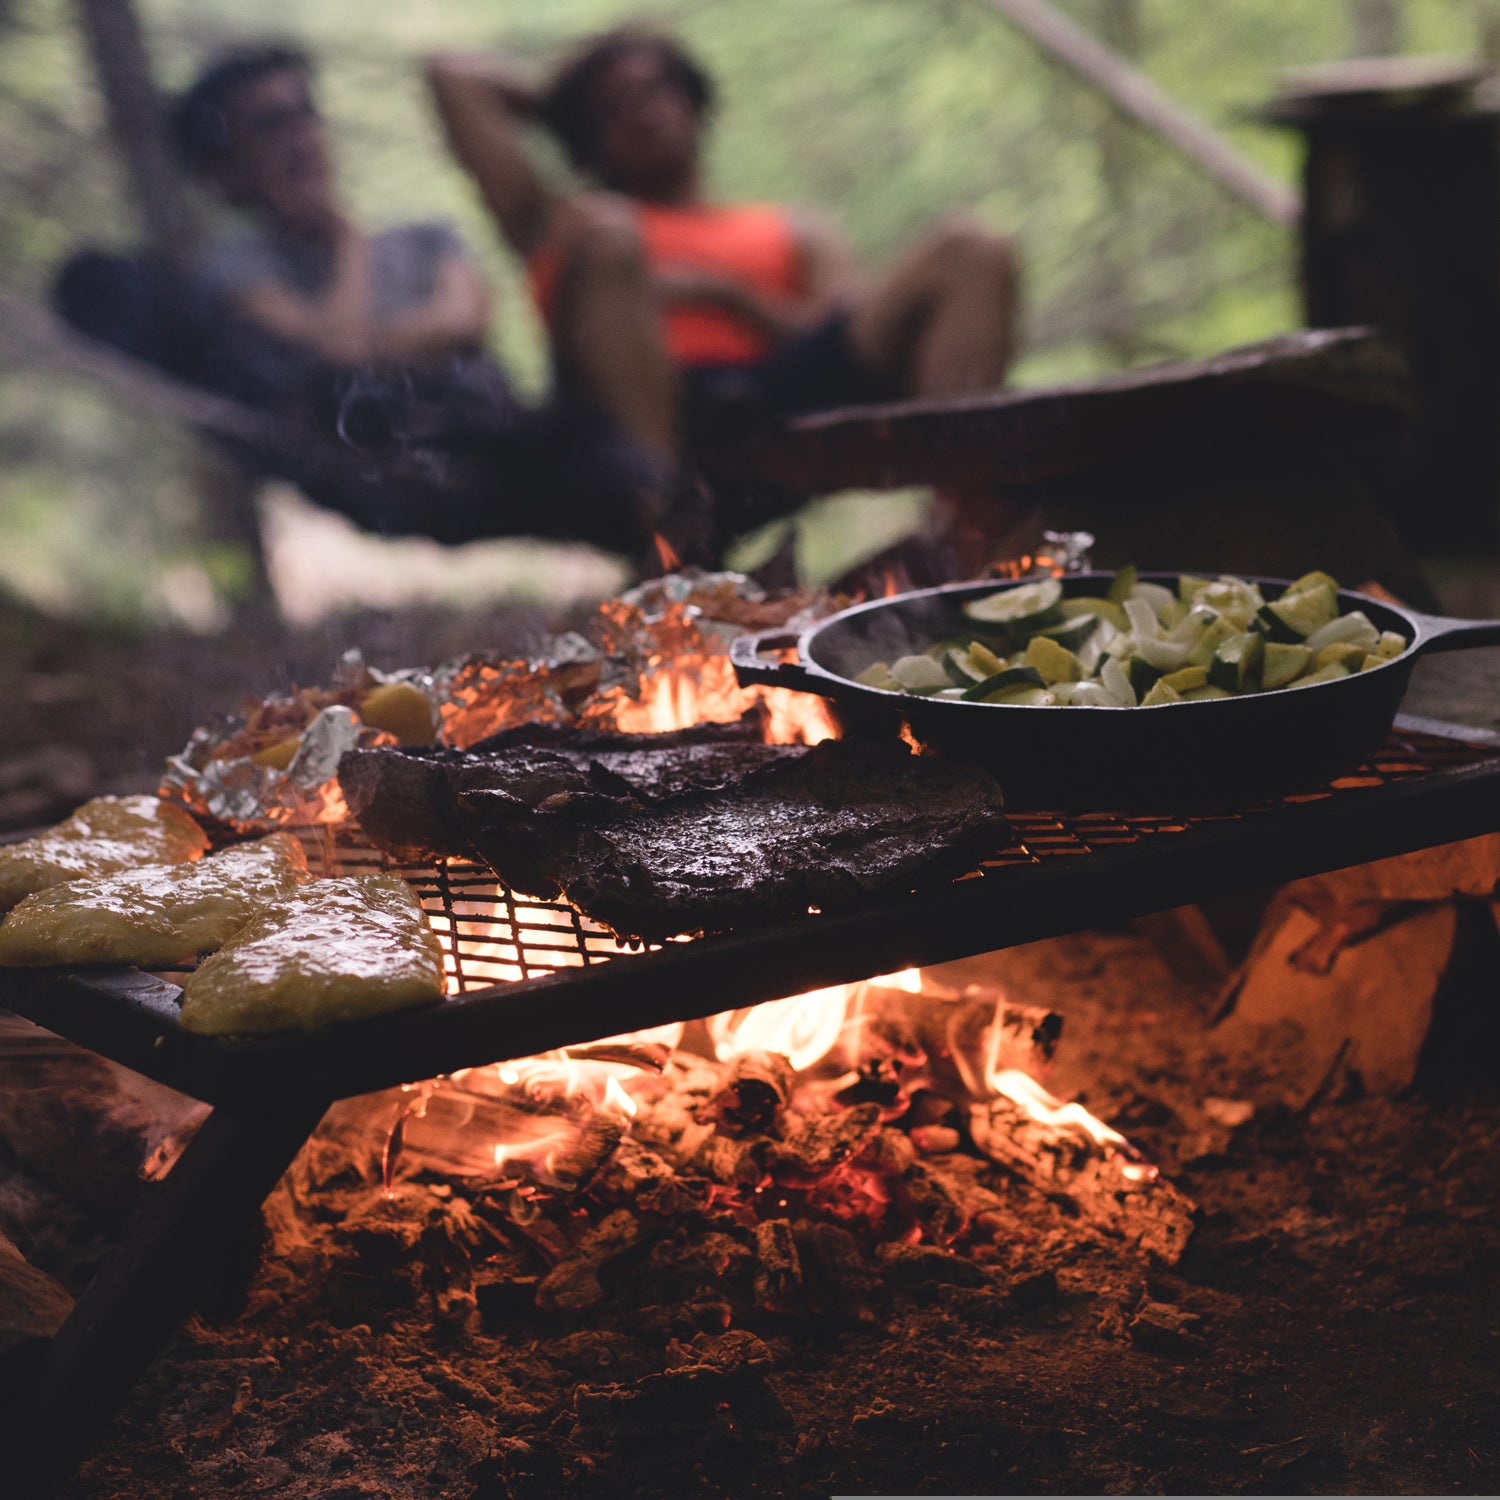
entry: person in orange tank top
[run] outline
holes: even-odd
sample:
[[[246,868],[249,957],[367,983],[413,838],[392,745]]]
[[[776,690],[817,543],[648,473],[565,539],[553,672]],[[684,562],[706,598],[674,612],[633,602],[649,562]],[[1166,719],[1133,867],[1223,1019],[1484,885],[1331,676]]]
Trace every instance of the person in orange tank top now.
[[[701,177],[701,147],[714,102],[711,80],[675,39],[628,27],[586,42],[547,82],[540,85],[497,56],[447,55],[430,59],[426,72],[451,148],[474,179],[503,236],[527,263],[532,290],[546,321],[559,385],[592,402],[667,473],[680,471],[702,434],[742,431],[811,411],[906,397],[952,397],[1001,386],[1014,354],[1018,305],[1018,265],[1011,242],[962,216],[929,230],[883,274],[867,277],[841,235],[823,217],[773,204],[723,205],[712,199]],[[548,129],[599,191],[563,190],[550,183],[532,159],[525,133],[531,123]]]

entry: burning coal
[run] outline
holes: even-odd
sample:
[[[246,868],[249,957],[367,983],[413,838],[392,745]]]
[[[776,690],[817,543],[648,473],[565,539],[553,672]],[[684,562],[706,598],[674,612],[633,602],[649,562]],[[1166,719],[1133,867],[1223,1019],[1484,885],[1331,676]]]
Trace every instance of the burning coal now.
[[[995,989],[948,990],[913,971],[845,985],[533,1058],[466,1071],[407,1092],[385,1153],[386,1183],[432,1174],[453,1179],[523,1223],[572,1219],[602,1201],[690,1205],[764,1236],[776,1220],[838,1223],[877,1243],[925,1244],[962,1251],[994,1237],[998,1200],[975,1180],[986,1163],[998,1163],[1016,1178],[1075,1198],[1079,1213],[1105,1232],[1175,1259],[1190,1232],[1190,1208],[1121,1135],[1078,1104],[1055,1099],[1032,1075],[1046,1070],[1061,1030],[1058,1016],[1014,1004]]]

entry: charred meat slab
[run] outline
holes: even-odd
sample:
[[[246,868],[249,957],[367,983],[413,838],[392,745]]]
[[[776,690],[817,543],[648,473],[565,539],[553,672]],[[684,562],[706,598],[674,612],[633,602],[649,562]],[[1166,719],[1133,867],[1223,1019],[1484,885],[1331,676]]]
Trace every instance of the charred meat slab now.
[[[468,752],[358,751],[345,758],[340,775],[346,797],[372,839],[390,848],[478,854],[509,887],[531,895],[565,897],[623,937],[654,939],[761,923],[860,902],[966,872],[1007,838],[999,785],[988,773],[963,761],[914,757],[901,742],[846,740],[809,748],[702,739],[695,730],[673,735],[579,737],[569,744],[551,731]]]
[[[563,887],[572,903],[622,936],[656,939],[795,917],[811,908],[845,907],[964,873],[1006,840],[1000,788],[990,774],[964,762],[914,757],[901,742],[831,741],[757,769],[730,788],[671,799],[630,816],[615,815],[581,831]]]
[[[468,749],[365,749],[348,752],[339,765],[339,782],[348,806],[372,841],[399,859],[415,862],[446,856],[473,856],[467,818],[459,817],[457,797],[466,792],[494,792],[489,815],[497,830],[508,823],[518,843],[500,874],[507,884],[534,895],[555,895],[560,888],[534,866],[537,857],[545,861],[554,826],[695,791],[721,789],[762,764],[801,751],[762,743],[762,718],[754,712],[737,721],[657,734],[620,734],[541,724],[521,726],[478,742]]]

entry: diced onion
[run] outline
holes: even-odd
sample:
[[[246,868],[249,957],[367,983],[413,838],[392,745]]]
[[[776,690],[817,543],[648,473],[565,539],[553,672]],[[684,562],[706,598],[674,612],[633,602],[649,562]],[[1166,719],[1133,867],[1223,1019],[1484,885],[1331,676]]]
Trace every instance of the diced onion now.
[[[1303,643],[1315,654],[1325,646],[1335,642],[1349,642],[1368,652],[1376,651],[1381,635],[1362,611],[1356,610],[1331,620],[1307,637]]]
[[[1125,602],[1124,609],[1130,621],[1133,633],[1138,640],[1159,638],[1161,634],[1160,622],[1155,611],[1149,602],[1142,599],[1133,598]]]
[[[1112,657],[1105,662],[1100,674],[1103,687],[1120,706],[1135,706],[1137,700],[1126,673],[1119,660]]]
[[[1139,601],[1147,603],[1159,621],[1164,618],[1177,601],[1175,595],[1164,586],[1148,582],[1137,582],[1131,592],[1131,599],[1127,601],[1125,606],[1128,612],[1130,602]]]
[[[1174,671],[1184,665],[1191,648],[1187,643],[1138,637],[1136,652],[1152,666],[1163,672]]]

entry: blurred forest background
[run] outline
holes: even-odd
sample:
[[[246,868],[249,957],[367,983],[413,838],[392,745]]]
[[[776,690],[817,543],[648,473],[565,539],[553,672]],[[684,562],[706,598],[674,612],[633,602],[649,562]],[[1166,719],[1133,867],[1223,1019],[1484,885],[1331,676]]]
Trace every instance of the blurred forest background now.
[[[247,37],[292,37],[315,55],[348,200],[366,224],[439,215],[458,225],[501,288],[495,350],[531,391],[545,382],[543,350],[526,297],[465,181],[446,159],[414,63],[428,49],[496,44],[541,62],[579,35],[633,17],[680,31],[720,79],[722,105],[712,144],[712,180],[721,196],[817,204],[838,218],[869,262],[877,264],[932,217],[960,204],[1019,237],[1026,269],[1025,350],[1016,383],[1042,384],[1164,358],[1206,353],[1297,325],[1296,236],[1248,207],[1154,136],[1133,125],[980,0],[433,0],[419,6],[310,0],[246,7],[237,0],[137,0],[158,86],[175,91],[216,47]],[[218,482],[194,439],[173,423],[128,410],[112,395],[29,365],[0,323],[0,591],[57,612],[127,624],[172,621],[204,629],[222,623],[248,569],[243,550],[213,533],[202,489]],[[1216,0],[1059,0],[1059,7],[1125,56],[1277,180],[1297,185],[1298,142],[1254,118],[1285,68],[1380,52],[1473,54],[1496,36],[1497,0]],[[40,302],[57,261],[81,243],[128,247],[139,232],[78,22],[83,0],[0,0],[0,293]],[[618,581],[608,562],[510,543],[447,561],[408,548],[397,568],[456,600],[500,589],[580,595]],[[315,569],[344,542],[283,497],[270,514]],[[865,542],[910,520],[911,500],[887,505]],[[369,563],[366,602],[381,602],[380,568]],[[194,203],[206,231],[224,227],[208,202]]]

